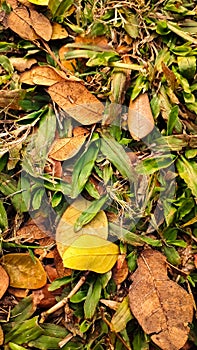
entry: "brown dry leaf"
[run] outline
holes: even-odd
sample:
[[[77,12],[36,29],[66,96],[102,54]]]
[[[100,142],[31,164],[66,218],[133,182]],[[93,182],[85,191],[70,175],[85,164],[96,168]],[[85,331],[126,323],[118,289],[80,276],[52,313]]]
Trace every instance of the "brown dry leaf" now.
[[[192,323],[193,313],[193,306],[192,299],[188,293],[180,286],[168,278],[167,271],[166,258],[160,252],[150,249],[146,249],[141,255],[138,260],[138,268],[132,276],[133,283],[130,288],[129,294],[130,306],[132,312],[145,332],[146,333],[151,335],[152,341],[164,350],[178,350],[183,347],[187,340],[189,331],[188,323]]]
[[[12,64],[16,70],[20,72],[24,72],[26,69],[30,69],[32,66],[32,65],[37,63],[37,60],[33,58],[29,58],[29,59],[21,57],[10,57],[9,59]]]
[[[110,49],[112,48],[108,45],[108,41],[106,37],[107,36],[101,36],[91,37],[79,35],[75,39],[75,43],[80,43],[84,44],[93,45],[99,46],[106,49]]]
[[[32,9],[30,9],[30,18],[32,22],[32,25],[34,30],[40,37],[46,41],[48,41],[51,39],[52,33],[52,27],[50,22],[47,17],[45,17],[42,13],[38,13],[38,12]]]
[[[53,259],[54,255],[53,253],[53,249],[47,250],[49,249],[43,248],[44,249],[39,248],[35,248],[37,249],[34,249],[34,253],[37,255],[47,258]],[[39,245],[44,247],[48,247],[54,245],[55,243],[54,239],[51,237],[46,237],[39,240]]]
[[[113,278],[116,284],[117,285],[121,284],[127,277],[128,273],[128,266],[127,262],[125,258],[125,255],[121,254],[123,255],[119,255],[117,262],[115,266],[112,271]]]
[[[25,95],[25,90],[19,89],[17,90],[0,90],[0,107],[4,108],[17,110],[21,110],[20,102],[23,98]]]
[[[48,279],[51,283],[52,282],[57,278],[58,278],[58,276],[56,268],[51,265],[47,264],[49,265],[45,265],[45,270],[47,274]]]
[[[81,135],[83,136],[79,136],[68,138],[56,139],[52,145],[52,146],[49,152],[49,157],[56,160],[63,161],[71,158],[77,154],[83,145],[87,137],[87,135]]]
[[[7,21],[9,28],[19,35],[21,37],[26,40],[34,41],[35,40],[39,38],[38,36],[32,27],[32,23],[29,12],[26,7],[22,6],[14,9],[9,15]]]
[[[9,277],[7,273],[4,268],[0,265],[0,277],[1,275],[0,284],[0,299],[2,298],[6,291],[9,285]]]
[[[33,305],[37,307],[37,306],[41,308],[47,309],[51,307],[56,304],[56,296],[59,296],[61,291],[57,290],[53,292],[48,291],[49,283],[42,288],[35,291],[34,290],[32,294],[33,300]]]
[[[40,261],[34,256],[34,261],[29,254],[23,253],[15,253],[11,254],[4,255],[1,259],[1,263],[9,276],[10,282],[10,286],[17,288],[28,289],[37,289],[42,287],[46,284],[47,280],[46,273]]]
[[[65,73],[61,71],[59,71],[53,67],[49,66],[37,66],[32,68],[32,69],[21,74],[20,78],[20,82],[27,84],[33,85],[38,84],[36,85],[41,85],[50,86],[56,83],[65,79],[67,79],[67,77]]]
[[[66,81],[62,82],[59,82],[55,84],[48,88],[48,92],[54,102],[55,102],[65,111],[73,118],[83,125],[88,125],[93,124],[98,122],[102,119],[102,115],[104,110],[103,104],[91,93],[86,89],[86,87],[79,82],[75,81]]]
[[[1,325],[0,326],[0,345],[3,345],[4,341],[4,335]]]
[[[154,121],[152,113],[150,106],[148,95],[147,93],[143,93],[145,94],[140,94],[133,102],[131,99],[128,112],[128,128],[132,137],[136,140],[139,140],[147,136],[154,128]]]
[[[61,257],[56,247],[54,250],[54,262],[58,276],[58,278],[60,278],[66,276],[70,276],[72,273],[72,269],[66,268],[63,266],[63,262]]]
[[[63,39],[68,37],[68,33],[67,31],[61,24],[57,23],[53,23],[52,26],[52,35],[51,39],[54,40],[59,39],[57,40],[62,39]]]

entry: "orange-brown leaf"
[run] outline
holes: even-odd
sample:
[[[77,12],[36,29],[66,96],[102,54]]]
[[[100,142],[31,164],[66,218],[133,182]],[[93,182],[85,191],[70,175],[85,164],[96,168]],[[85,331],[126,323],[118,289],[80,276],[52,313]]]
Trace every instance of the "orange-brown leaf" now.
[[[2,298],[6,291],[9,285],[9,277],[7,273],[4,268],[0,265],[0,277],[1,275],[0,282],[0,299]]]
[[[127,277],[128,273],[128,266],[127,262],[125,258],[125,255],[119,255],[118,259],[115,266],[114,267],[112,271],[114,282],[115,280],[116,285],[118,285],[122,283]]]
[[[83,125],[88,125],[93,124],[99,122],[102,118],[102,114],[104,110],[104,106],[94,95],[90,93],[82,83],[75,81],[62,81],[64,82],[59,82],[53,85],[48,88],[48,92],[54,102],[55,102],[65,111],[73,118]]]
[[[148,95],[149,94],[145,93],[140,95],[133,101],[131,99],[128,112],[128,128],[132,137],[136,140],[139,140],[145,137],[153,130],[154,126],[154,121],[152,113],[150,106]]]
[[[17,7],[10,13],[7,20],[9,28],[19,35],[21,37],[26,40],[34,41],[34,40],[38,39],[38,36],[32,27],[32,24],[28,10],[24,7]]]
[[[49,66],[37,66],[32,68],[32,69],[21,74],[20,78],[20,82],[27,84],[33,85],[38,84],[36,85],[41,85],[50,86],[67,78],[66,74],[64,72],[60,71],[59,71],[53,67]]]
[[[30,20],[31,18],[33,28],[37,34],[38,35],[43,39],[47,41],[48,41],[51,39],[52,33],[52,27],[50,22],[47,17],[45,17],[42,13],[38,13],[38,12],[32,9],[29,10],[30,14]]]
[[[18,288],[31,289],[37,289],[43,287],[46,283],[47,280],[46,273],[40,261],[34,256],[34,261],[29,254],[23,253],[14,253],[12,254],[8,254],[3,256],[1,260],[1,264],[6,271],[9,276],[10,282],[10,286]]]
[[[190,327],[187,325],[192,322],[193,312],[193,306],[192,299],[186,291],[176,283],[169,279],[167,275],[167,271],[166,258],[160,252],[148,249],[143,252],[138,260],[138,268],[132,277],[133,282],[130,288],[129,294],[130,306],[132,312],[145,332],[151,335],[151,339],[163,350],[178,350],[183,347],[187,340]]]
[[[86,139],[86,136],[82,136],[84,135],[75,137],[68,138],[56,139],[52,145],[52,147],[49,153],[49,157],[56,160],[63,161],[68,159],[71,158],[76,155],[81,148],[84,143]]]

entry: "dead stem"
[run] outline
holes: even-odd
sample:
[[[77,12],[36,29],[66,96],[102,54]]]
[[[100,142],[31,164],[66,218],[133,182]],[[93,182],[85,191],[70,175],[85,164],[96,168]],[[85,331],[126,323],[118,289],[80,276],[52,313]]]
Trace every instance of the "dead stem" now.
[[[55,312],[64,306],[68,301],[81,287],[84,284],[89,273],[89,271],[86,271],[84,275],[83,275],[75,286],[70,292],[67,297],[63,298],[62,300],[46,311],[41,314],[40,324],[44,323],[46,318],[51,314]]]

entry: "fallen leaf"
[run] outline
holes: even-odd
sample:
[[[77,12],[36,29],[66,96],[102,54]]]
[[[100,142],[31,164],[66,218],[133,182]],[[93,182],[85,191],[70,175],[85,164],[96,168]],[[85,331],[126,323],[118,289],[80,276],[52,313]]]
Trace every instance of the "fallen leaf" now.
[[[141,94],[133,101],[131,100],[129,105],[128,116],[128,128],[131,135],[135,140],[139,140],[145,137],[153,130],[154,126],[154,121],[152,113],[150,106],[148,95],[147,93],[143,93],[145,94]]]
[[[12,64],[17,71],[22,72],[26,70],[26,69],[30,69],[32,65],[37,63],[37,60],[33,58],[29,58],[28,60],[28,58],[20,57],[10,57],[9,59]]]
[[[7,21],[9,28],[19,35],[21,37],[26,40],[34,41],[35,40],[39,38],[38,36],[32,27],[32,23],[30,17],[29,12],[26,7],[22,6],[23,7],[18,7],[13,10],[9,15]]]
[[[138,260],[138,268],[132,276],[133,283],[130,288],[129,295],[129,301],[131,310],[134,315],[145,332],[146,333],[151,335],[152,341],[164,350],[179,350],[187,341],[189,330],[188,324],[192,322],[193,312],[193,308],[192,299],[186,291],[176,283],[169,279],[167,275],[167,271],[166,258],[160,252],[147,249],[141,255]]]
[[[32,295],[33,301],[34,306],[37,306],[44,309],[49,308],[56,304],[56,296],[58,296],[60,295],[60,291],[59,290],[55,291],[52,292],[48,290],[49,284],[46,285],[40,289],[33,291]]]
[[[52,146],[49,152],[49,157],[56,160],[63,161],[68,159],[71,158],[77,154],[83,145],[87,137],[87,136],[82,135],[82,136],[73,137],[69,138],[56,139],[52,145]]]
[[[88,270],[103,274],[103,273],[107,272],[112,268],[116,261],[119,253],[119,249],[117,245],[110,242],[98,236],[93,235],[89,235],[85,234],[87,235],[82,235],[73,242],[65,251],[62,256],[63,260],[64,266],[74,269],[79,270]]]
[[[4,341],[4,335],[1,325],[0,326],[0,345],[3,345]]]
[[[53,23],[52,26],[52,33],[51,40],[62,39],[66,38],[68,37],[68,33],[67,31],[61,24],[57,23]]]
[[[91,222],[82,227],[79,231],[75,232],[74,227],[76,221],[80,216],[92,203],[83,198],[79,198],[72,203],[72,205],[67,208],[62,217],[57,228],[56,237],[57,247],[61,257],[62,257],[64,266],[69,268],[83,270],[91,270],[100,273],[104,273],[110,270],[115,263],[117,259],[119,251],[118,246],[108,241],[107,242],[108,232],[108,222],[104,211],[100,211]]]
[[[68,276],[72,275],[72,270],[68,268],[66,268],[64,267],[62,259],[59,253],[57,248],[55,246],[54,253],[54,262],[55,266],[58,276],[58,278],[65,277],[63,276]]]
[[[69,48],[65,45],[63,46],[59,49],[59,58],[62,65],[68,70],[72,73],[75,73],[76,68],[77,64],[76,59],[69,59],[69,60],[65,58],[65,54],[69,51]]]
[[[32,9],[29,10],[30,14],[30,18],[32,22],[32,26],[37,35],[46,41],[48,41],[51,39],[52,33],[52,27],[50,22],[47,17],[45,17],[42,13],[38,13],[38,12]]]
[[[33,85],[38,84],[36,85],[41,85],[50,86],[67,78],[66,74],[63,72],[58,70],[51,66],[37,66],[32,68],[32,69],[21,74],[20,78],[20,82],[27,84]]]
[[[18,230],[16,234],[20,239],[20,240],[24,240],[29,242],[31,243],[35,241],[35,240],[39,240],[49,236],[51,235],[51,232],[46,230],[43,226],[42,224],[41,227],[35,224],[34,220],[29,220],[22,228]]]
[[[8,274],[10,279],[10,286],[17,288],[32,289],[36,289],[40,288],[45,285],[47,280],[45,271],[40,261],[35,257],[33,261],[32,257],[28,254],[24,253],[15,253],[11,254],[4,255],[1,259],[1,264]]]
[[[0,90],[0,107],[4,108],[8,108],[16,110],[21,110],[20,101],[22,101],[25,96],[26,92],[26,91],[21,89],[17,89],[15,90]]]
[[[47,276],[49,281],[52,282],[57,278],[58,278],[58,276],[56,268],[51,266],[52,265],[47,264],[46,266],[45,264],[45,270],[47,274]]]
[[[7,273],[4,268],[0,265],[0,277],[1,275],[0,284],[0,299],[2,298],[6,291],[9,285],[9,277]]]
[[[24,289],[20,288],[22,289],[18,288],[10,287],[8,288],[8,292],[18,298],[22,298],[20,299],[27,297],[27,296],[29,292],[29,290],[28,289]]]
[[[55,102],[65,111],[73,118],[83,125],[88,125],[93,124],[99,122],[102,118],[102,114],[104,110],[103,104],[91,93],[86,89],[86,87],[79,82],[75,81],[62,81],[64,82],[59,82],[53,85],[48,88],[48,92],[54,102]]]
[[[49,0],[27,0],[30,2],[34,4],[43,6],[47,6],[49,2]]]
[[[116,284],[117,285],[121,284],[127,277],[128,273],[128,266],[127,262],[125,258],[125,254],[124,256],[123,254],[118,256],[118,259],[115,266],[114,267],[112,271],[112,275],[114,280]]]

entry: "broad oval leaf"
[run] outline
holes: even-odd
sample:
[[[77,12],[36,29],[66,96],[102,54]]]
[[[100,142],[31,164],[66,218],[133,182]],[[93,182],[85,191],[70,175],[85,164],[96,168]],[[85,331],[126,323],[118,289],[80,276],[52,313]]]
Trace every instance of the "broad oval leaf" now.
[[[147,136],[154,128],[154,121],[152,113],[150,106],[148,95],[147,93],[143,93],[145,94],[140,94],[133,102],[131,99],[128,112],[128,128],[132,137],[136,140],[139,140]]]
[[[92,94],[91,94],[81,82],[73,81],[62,81],[64,82],[59,82],[53,85],[48,88],[48,92],[54,102],[55,102],[65,111],[73,118],[83,125],[88,125],[93,124],[99,122],[102,118],[102,114],[104,110],[104,105]]]
[[[62,161],[69,159],[76,155],[83,145],[87,137],[87,136],[82,135],[82,136],[73,137],[69,138],[56,139],[53,144],[49,153],[50,158],[57,160]]]
[[[63,260],[64,266],[74,269],[96,271],[94,272],[104,273],[110,270],[115,263],[118,257],[119,250],[118,246],[108,241],[107,242],[108,232],[108,222],[104,211],[99,211],[93,219],[89,223],[82,227],[79,231],[75,232],[75,224],[77,220],[81,215],[84,212],[90,207],[91,203],[83,198],[81,197],[73,202],[72,205],[67,208],[61,219],[57,228],[56,236],[57,248]]]
[[[36,85],[41,85],[50,86],[62,80],[67,78],[66,74],[63,72],[58,70],[51,66],[37,66],[32,68],[32,69],[21,74],[20,78],[20,82],[23,83],[33,85],[38,84]]]
[[[82,235],[74,241],[72,245],[65,251],[62,257],[63,259],[64,266],[74,269],[81,270],[90,270],[99,273],[104,273],[109,271],[114,265],[117,260],[119,252],[119,249],[117,245],[106,240],[98,236],[93,235],[89,235],[85,234],[87,235]]]
[[[8,254],[3,256],[1,260],[1,264],[8,274],[10,281],[10,286],[17,288],[34,289],[38,289],[42,287],[46,284],[47,280],[46,273],[41,263],[38,258],[34,257],[34,260],[29,254],[23,253],[14,253],[12,254]]]
[[[129,295],[129,301],[131,310],[134,315],[145,332],[145,333],[150,334],[153,341],[156,344],[162,349],[178,350],[183,347],[187,340],[190,327],[187,325],[192,322],[193,314],[193,306],[192,299],[186,291],[176,283],[169,279],[167,275],[167,271],[166,258],[159,252],[148,249],[143,252],[138,260],[138,268],[132,276],[133,282],[130,288]]]

